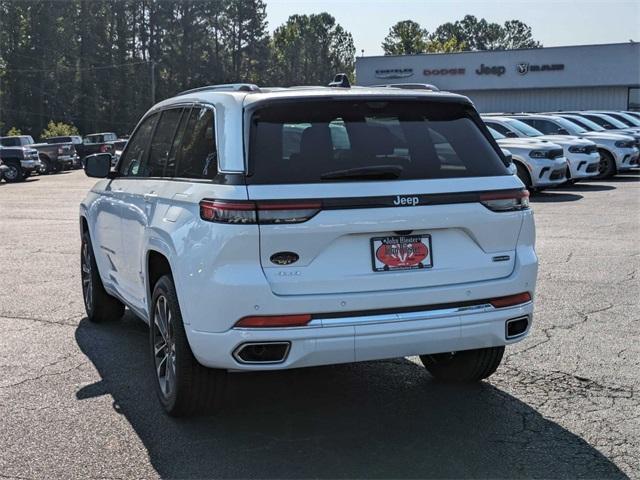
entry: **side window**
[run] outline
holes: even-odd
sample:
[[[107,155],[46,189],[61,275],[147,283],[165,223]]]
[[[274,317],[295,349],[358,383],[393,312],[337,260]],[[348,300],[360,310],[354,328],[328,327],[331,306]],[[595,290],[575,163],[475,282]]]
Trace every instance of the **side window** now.
[[[216,154],[214,115],[212,109],[203,107],[194,107],[191,112],[186,126],[184,135],[176,156],[176,177],[183,178],[196,178],[213,179],[217,174],[217,152]]]
[[[505,136],[513,136],[512,132],[507,128],[501,124],[492,122],[485,122],[486,124],[501,134]]]
[[[183,111],[181,108],[167,110],[163,112],[153,135],[149,151],[150,151],[148,161],[145,167],[145,176],[152,177],[169,177],[173,176],[173,168],[167,169],[170,151],[173,143],[175,133]]]
[[[180,151],[180,147],[186,131],[186,126],[190,118],[190,108],[185,108],[181,116],[180,122],[175,133],[168,157],[165,173],[165,177],[173,177],[176,173],[177,157]]]
[[[537,129],[545,134],[558,134],[559,127],[553,123],[549,121],[545,120],[535,120],[533,126]]]
[[[123,156],[120,161],[120,167],[119,172],[121,176],[144,176],[142,165],[144,162],[146,154],[148,151],[149,141],[159,115],[155,114],[144,120],[138,128],[129,142]]]

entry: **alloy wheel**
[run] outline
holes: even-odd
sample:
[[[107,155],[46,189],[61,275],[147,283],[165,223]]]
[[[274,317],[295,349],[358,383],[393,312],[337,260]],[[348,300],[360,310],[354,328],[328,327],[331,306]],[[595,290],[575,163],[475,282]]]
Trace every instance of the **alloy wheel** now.
[[[90,311],[92,307],[93,297],[93,288],[91,274],[91,261],[88,242],[84,241],[82,247],[81,277],[82,281],[83,295],[87,310]]]
[[[175,391],[176,377],[176,354],[174,328],[171,310],[164,295],[160,295],[156,301],[153,319],[154,324],[153,341],[156,374],[163,397],[167,398]]]
[[[18,168],[12,165],[8,165],[8,169],[5,173],[5,180],[9,181],[13,181],[17,179],[18,177],[19,171],[18,173]]]

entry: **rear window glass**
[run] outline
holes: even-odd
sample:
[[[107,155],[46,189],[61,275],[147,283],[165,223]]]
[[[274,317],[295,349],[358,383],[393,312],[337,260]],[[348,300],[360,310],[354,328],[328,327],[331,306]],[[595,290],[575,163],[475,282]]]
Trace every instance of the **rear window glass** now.
[[[269,105],[258,110],[251,116],[248,183],[258,184],[318,183],[323,182],[369,180],[404,180],[509,175],[497,153],[462,105],[421,102],[377,101],[317,101]]]

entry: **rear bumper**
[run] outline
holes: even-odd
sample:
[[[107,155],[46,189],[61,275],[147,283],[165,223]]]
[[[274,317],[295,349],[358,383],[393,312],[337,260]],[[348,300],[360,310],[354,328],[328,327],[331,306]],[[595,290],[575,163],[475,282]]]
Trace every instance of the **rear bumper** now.
[[[457,309],[435,310],[402,314],[359,317],[342,317],[338,319],[316,320],[304,327],[268,329],[234,329],[220,333],[187,331],[192,350],[199,362],[208,367],[232,370],[273,370],[364,361],[507,345],[521,340],[528,334],[533,316],[533,302],[511,308],[495,309],[489,305]],[[242,344],[254,343],[289,342],[290,347],[284,360],[278,363],[241,363],[232,355]],[[528,329],[516,338],[506,339],[506,320],[528,317]]]

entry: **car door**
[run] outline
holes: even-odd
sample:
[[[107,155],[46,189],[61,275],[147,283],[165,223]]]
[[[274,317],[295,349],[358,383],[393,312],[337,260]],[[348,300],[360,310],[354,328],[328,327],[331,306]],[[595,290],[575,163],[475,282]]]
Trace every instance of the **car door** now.
[[[111,183],[113,197],[119,209],[118,221],[119,241],[117,250],[115,266],[117,270],[118,284],[118,294],[131,306],[138,308],[144,305],[136,293],[136,289],[132,284],[132,278],[131,271],[135,269],[130,263],[129,249],[132,241],[130,237],[136,229],[131,226],[144,221],[145,212],[130,201],[128,191],[136,189],[136,185],[144,181],[144,170],[150,143],[159,115],[153,114],[142,121],[134,133],[123,156],[119,166],[118,175]]]
[[[127,298],[142,309],[146,308],[146,295],[144,278],[146,253],[150,228],[162,220],[157,221],[157,216],[162,214],[167,207],[166,202],[158,202],[167,186],[168,178],[173,176],[172,168],[167,168],[169,156],[175,134],[183,112],[183,107],[166,109],[160,114],[149,143],[148,150],[134,179],[123,184],[122,201],[124,211],[122,219],[123,257],[125,261],[123,272],[124,282],[127,292]]]

